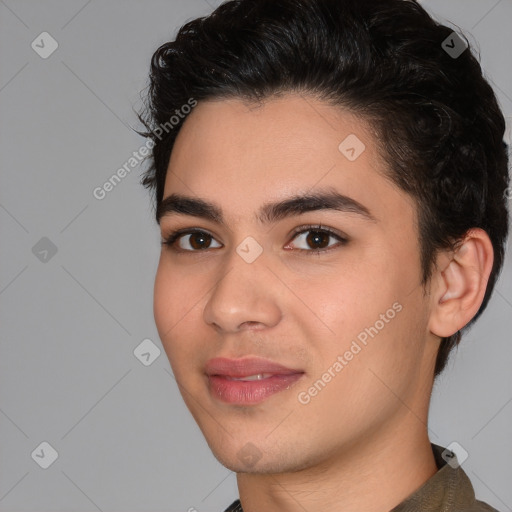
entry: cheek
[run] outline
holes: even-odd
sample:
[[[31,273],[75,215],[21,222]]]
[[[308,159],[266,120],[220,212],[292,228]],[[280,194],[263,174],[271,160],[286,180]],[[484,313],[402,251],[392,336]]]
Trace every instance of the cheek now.
[[[368,392],[377,399],[380,393],[389,393],[389,398],[391,402],[395,400],[395,394],[404,398],[414,391],[415,383],[420,377],[424,351],[425,339],[423,334],[427,324],[425,316],[422,312],[424,305],[420,292],[410,294],[396,293],[394,302],[384,305],[369,322],[362,332],[366,343],[362,348],[360,359],[362,370],[369,380],[369,387]]]
[[[308,314],[310,328],[318,327],[323,329],[327,326],[332,334],[341,344],[352,339],[379,320],[379,315],[385,313],[397,299],[397,292],[393,288],[392,283],[382,279],[378,284],[369,266],[363,266],[358,269],[341,269],[336,273],[314,280],[297,279],[293,287],[313,314]]]
[[[171,328],[173,333],[187,317],[193,313],[201,298],[208,289],[204,277],[194,272],[183,270],[171,262],[169,257],[163,252],[161,256],[155,278],[153,303],[155,320],[157,327],[162,332],[164,339]]]
[[[176,295],[176,287],[173,283],[169,273],[165,271],[162,261],[160,261],[155,278],[154,289],[153,306],[155,321],[162,342],[165,342],[166,334],[172,327],[175,313]]]
[[[178,272],[170,270],[161,258],[155,278],[153,307],[155,322],[160,338],[171,364],[177,359],[182,357],[182,353],[187,347],[192,348],[189,343],[179,343],[179,340],[183,340],[186,332],[192,332],[193,328],[190,324],[195,311],[194,306],[199,307],[198,301],[200,298],[187,277],[186,284],[184,277]]]
[[[338,355],[342,355],[348,350],[359,351],[353,358],[364,364],[366,375],[368,366],[380,368],[387,373],[397,371],[399,367],[408,366],[421,356],[418,344],[421,338],[423,315],[418,313],[424,309],[420,288],[411,293],[411,283],[418,279],[415,273],[382,256],[380,260],[367,261],[358,268],[351,268],[348,273],[343,269],[336,275],[331,275],[329,279],[305,282],[296,281],[296,288],[315,315],[308,315],[307,326],[309,337],[316,340],[315,346],[310,347],[318,352],[318,358],[324,366],[335,361]],[[322,340],[326,325],[330,329],[329,340]]]

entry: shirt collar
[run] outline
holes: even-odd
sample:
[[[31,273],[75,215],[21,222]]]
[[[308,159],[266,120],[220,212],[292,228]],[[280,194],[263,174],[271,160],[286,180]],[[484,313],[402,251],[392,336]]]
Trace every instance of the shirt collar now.
[[[456,455],[452,451],[431,443],[438,471],[418,489],[390,512],[411,512],[419,510],[423,512],[444,512],[450,510],[464,509],[471,506],[475,501],[474,489],[469,479],[458,463]]]

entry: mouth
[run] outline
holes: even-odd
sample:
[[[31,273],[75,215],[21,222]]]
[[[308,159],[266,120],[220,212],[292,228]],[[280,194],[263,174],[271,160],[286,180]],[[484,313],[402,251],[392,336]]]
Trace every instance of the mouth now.
[[[215,398],[225,403],[236,405],[248,405],[260,403],[276,393],[287,390],[304,375],[304,371],[285,367],[269,360],[258,358],[232,359],[221,358],[216,358],[208,361],[205,368],[208,381],[210,394]]]

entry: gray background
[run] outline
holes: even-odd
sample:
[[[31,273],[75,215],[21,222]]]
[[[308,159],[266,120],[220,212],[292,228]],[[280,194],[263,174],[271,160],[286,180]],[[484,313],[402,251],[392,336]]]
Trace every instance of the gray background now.
[[[102,185],[145,142],[129,128],[138,126],[132,107],[140,107],[139,92],[144,88],[151,54],[159,45],[173,37],[177,28],[190,18],[209,13],[219,2],[198,0],[103,1],[95,0],[0,0],[0,144],[2,183],[0,190],[0,309],[1,313],[0,402],[0,511],[186,511],[193,507],[199,512],[223,510],[237,495],[235,474],[216,462],[178,393],[165,353],[145,367],[132,351],[147,337],[162,349],[152,318],[152,287],[159,254],[159,236],[152,214],[149,194],[138,184],[141,169],[137,167],[101,201],[93,198],[92,189]],[[445,446],[456,440],[469,454],[463,465],[473,482],[479,497],[502,511],[512,510],[512,394],[510,333],[512,329],[512,263],[510,245],[505,269],[487,312],[469,334],[435,387],[430,422],[432,441]],[[478,42],[486,74],[492,80],[509,123],[508,142],[512,112],[512,76],[510,63],[512,0],[431,0],[423,3],[438,19],[449,18]],[[43,60],[30,45],[45,30],[59,43],[55,53]],[[45,440],[59,453],[56,461],[46,470],[35,463],[50,455],[30,456]],[[43,247],[35,245],[46,236],[58,250],[45,256]]]

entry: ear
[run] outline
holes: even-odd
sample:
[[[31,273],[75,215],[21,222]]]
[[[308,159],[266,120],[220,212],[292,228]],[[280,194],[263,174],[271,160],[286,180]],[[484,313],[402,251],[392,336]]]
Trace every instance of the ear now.
[[[486,232],[479,228],[473,228],[467,232],[460,246],[454,251],[439,253],[437,261],[437,268],[434,272],[431,283],[431,313],[429,323],[429,328],[432,333],[442,338],[451,336],[464,327],[477,313],[482,303],[493,264],[494,253],[491,241]]]

